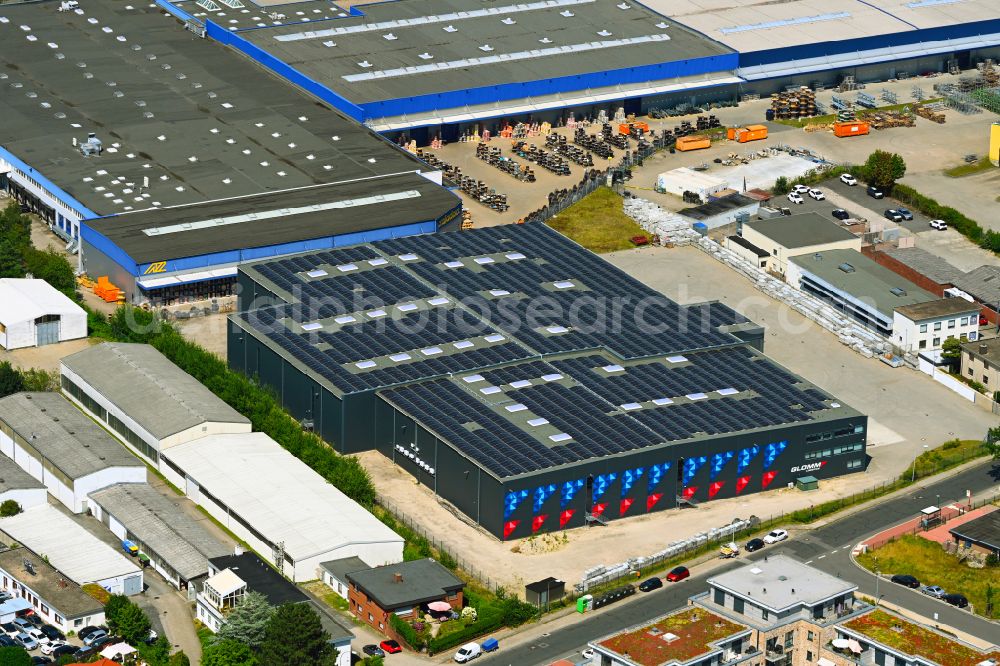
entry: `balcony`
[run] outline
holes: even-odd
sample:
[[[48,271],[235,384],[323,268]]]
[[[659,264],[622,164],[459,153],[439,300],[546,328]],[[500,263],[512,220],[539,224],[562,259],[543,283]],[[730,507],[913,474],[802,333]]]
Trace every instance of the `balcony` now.
[[[783,651],[782,648],[777,648],[765,650],[765,664],[772,666],[790,666],[792,662],[792,653]]]

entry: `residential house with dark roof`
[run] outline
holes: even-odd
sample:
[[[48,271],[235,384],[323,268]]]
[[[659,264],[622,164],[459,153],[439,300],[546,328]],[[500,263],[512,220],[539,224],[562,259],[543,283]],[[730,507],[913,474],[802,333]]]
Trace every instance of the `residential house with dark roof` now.
[[[1000,510],[994,510],[948,530],[960,548],[968,548],[988,555],[992,554],[1000,557]]]
[[[347,578],[350,583],[349,598],[351,611],[358,619],[383,633],[399,640],[392,630],[389,620],[390,613],[404,620],[421,617],[434,602],[443,602],[456,611],[463,607],[463,591],[465,583],[433,559],[427,558],[347,573]]]

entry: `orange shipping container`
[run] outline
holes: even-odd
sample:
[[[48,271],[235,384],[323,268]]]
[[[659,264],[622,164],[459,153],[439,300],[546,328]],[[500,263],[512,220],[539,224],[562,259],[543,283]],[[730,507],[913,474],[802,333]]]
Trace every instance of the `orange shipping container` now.
[[[737,132],[742,131],[742,128],[729,127],[727,130],[727,139],[734,140],[736,137]]]
[[[685,136],[677,139],[676,148],[679,151],[688,151],[709,148],[711,145],[711,141],[708,137],[700,136]]]
[[[869,133],[870,127],[867,122],[852,121],[848,122],[838,122],[834,123],[834,134],[838,137],[844,137],[865,135]]]

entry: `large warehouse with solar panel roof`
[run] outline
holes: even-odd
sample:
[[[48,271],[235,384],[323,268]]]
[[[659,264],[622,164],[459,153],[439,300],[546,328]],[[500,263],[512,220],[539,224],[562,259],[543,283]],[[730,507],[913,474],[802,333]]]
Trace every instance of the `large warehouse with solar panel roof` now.
[[[274,389],[287,410],[344,454],[375,448],[491,533],[506,540],[676,507],[783,487],[801,477],[829,478],[865,469],[867,418],[762,355],[763,330],[720,302],[680,306],[543,225],[513,226],[385,241],[249,264],[240,267],[240,312],[231,316],[227,353],[230,365]]]

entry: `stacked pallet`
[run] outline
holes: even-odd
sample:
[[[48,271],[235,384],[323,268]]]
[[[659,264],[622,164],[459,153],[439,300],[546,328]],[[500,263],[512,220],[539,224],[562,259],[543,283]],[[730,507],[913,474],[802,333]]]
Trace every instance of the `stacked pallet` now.
[[[865,120],[869,123],[871,128],[877,130],[900,127],[911,127],[915,126],[915,120],[913,115],[906,111],[883,111],[865,115]]]
[[[919,104],[914,107],[915,114],[926,119],[939,124],[945,124],[945,114],[939,110],[928,105]],[[939,105],[933,105],[936,107]]]
[[[805,86],[803,86],[795,90],[777,93],[771,96],[771,106],[775,119],[792,119],[817,116],[815,95],[814,91]]]

